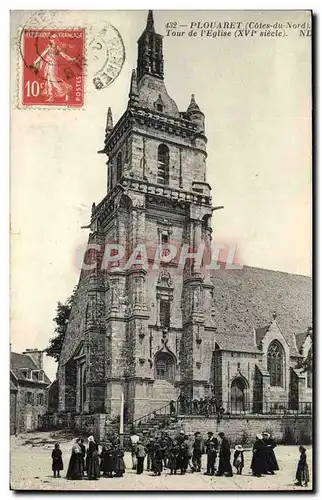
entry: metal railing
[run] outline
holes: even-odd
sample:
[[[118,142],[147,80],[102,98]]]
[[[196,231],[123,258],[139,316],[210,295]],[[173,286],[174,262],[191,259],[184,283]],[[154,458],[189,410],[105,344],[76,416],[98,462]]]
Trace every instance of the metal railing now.
[[[154,419],[154,418],[159,416],[166,417],[176,416],[178,412],[178,408],[177,401],[171,401],[165,405],[150,412],[145,415],[134,420],[127,425],[137,427]]]
[[[178,401],[176,404],[177,408],[175,412],[179,415],[197,415],[209,417],[211,416],[236,415],[258,414],[273,415],[312,415],[312,402],[291,402],[271,401],[269,402],[255,401],[251,403],[235,401],[225,402],[218,404],[196,400],[191,401]]]

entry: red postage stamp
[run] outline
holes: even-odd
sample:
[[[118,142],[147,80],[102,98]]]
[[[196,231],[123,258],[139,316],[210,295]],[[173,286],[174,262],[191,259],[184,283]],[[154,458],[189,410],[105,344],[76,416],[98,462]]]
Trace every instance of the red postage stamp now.
[[[24,29],[22,33],[21,48],[21,55],[23,60],[22,83],[22,105],[27,106],[47,106],[82,107],[84,103],[84,52],[85,42],[83,29],[58,29],[54,30],[44,29],[39,30],[33,29]]]

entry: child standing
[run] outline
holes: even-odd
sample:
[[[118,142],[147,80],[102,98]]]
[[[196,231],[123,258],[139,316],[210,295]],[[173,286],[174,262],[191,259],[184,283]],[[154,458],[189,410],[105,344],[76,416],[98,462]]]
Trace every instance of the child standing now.
[[[244,450],[242,446],[240,445],[236,445],[235,448],[233,463],[234,468],[235,467],[237,471],[237,475],[242,475],[242,471],[244,466]]]
[[[212,441],[208,444],[207,449],[207,471],[206,475],[214,476],[215,474],[215,465],[217,454],[216,446],[214,441],[213,443]]]
[[[60,475],[60,471],[63,470],[62,452],[59,447],[59,443],[56,443],[53,451],[52,452],[52,470],[54,474],[54,478],[55,477],[57,472],[57,477],[61,477]]]
[[[306,453],[306,449],[302,446],[299,447],[300,457],[296,473],[296,478],[297,482],[295,484],[298,486],[303,486],[301,485],[307,486],[309,481],[309,471],[307,461]]]

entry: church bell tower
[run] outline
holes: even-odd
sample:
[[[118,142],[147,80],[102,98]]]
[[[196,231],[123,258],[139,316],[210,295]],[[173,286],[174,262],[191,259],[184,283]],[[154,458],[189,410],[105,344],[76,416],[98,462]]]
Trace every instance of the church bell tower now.
[[[197,251],[203,244],[206,249],[210,247],[212,206],[211,189],[206,180],[206,154],[205,118],[193,94],[185,111],[180,111],[167,91],[164,80],[163,37],[155,31],[153,13],[149,10],[146,26],[138,41],[137,69],[132,72],[127,107],[117,123],[113,124],[112,110],[108,108],[103,152],[107,157],[107,193],[103,200],[92,208],[90,241],[106,245],[117,242],[124,250],[124,255],[105,268],[93,271],[93,283],[99,283],[101,312],[100,348],[103,352],[105,373],[99,391],[101,402],[108,414],[115,415],[119,412],[120,395],[123,390],[126,412],[129,420],[146,414],[177,398],[181,392],[191,397],[204,396],[209,390],[213,334],[211,309],[213,289],[209,274],[189,260],[180,261],[183,251]],[[146,251],[148,265],[128,265],[134,251],[140,244]],[[156,253],[171,244],[176,250],[176,257],[169,262],[162,259],[156,264]]]

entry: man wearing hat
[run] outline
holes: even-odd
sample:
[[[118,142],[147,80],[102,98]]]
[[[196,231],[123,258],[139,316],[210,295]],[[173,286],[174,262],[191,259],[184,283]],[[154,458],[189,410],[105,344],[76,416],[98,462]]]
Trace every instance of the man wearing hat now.
[[[185,433],[183,429],[182,429],[176,437],[176,440],[180,446],[185,440]]]
[[[276,446],[276,442],[267,431],[262,433],[265,447],[265,453],[266,469],[267,473],[274,475],[275,471],[279,470],[279,466],[278,465],[275,454],[274,449]]]
[[[192,472],[196,472],[194,471],[200,472],[201,468],[201,459],[202,455],[204,452],[204,442],[203,440],[200,432],[197,432],[194,434],[195,438],[193,445],[193,450],[192,461],[193,467]]]
[[[215,461],[216,463],[218,445],[219,445],[217,438],[214,436],[213,432],[209,431],[207,434],[207,438],[205,441],[205,451],[207,455],[207,471],[203,474],[205,475],[214,475],[212,474],[211,474],[211,470],[215,467]],[[212,453],[209,456],[210,446],[211,448]]]
[[[237,475],[242,475],[242,471],[244,466],[244,450],[242,446],[243,445],[236,445],[235,448],[233,463],[233,465],[236,469],[237,471]]]

